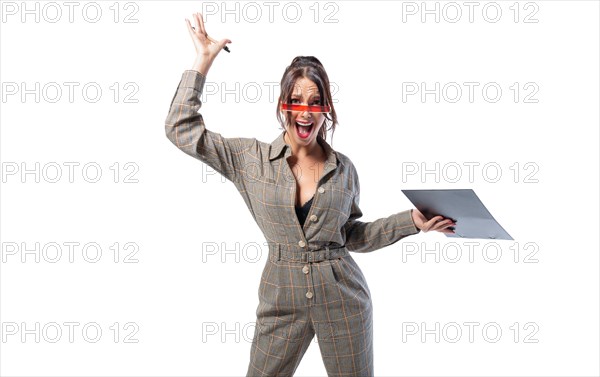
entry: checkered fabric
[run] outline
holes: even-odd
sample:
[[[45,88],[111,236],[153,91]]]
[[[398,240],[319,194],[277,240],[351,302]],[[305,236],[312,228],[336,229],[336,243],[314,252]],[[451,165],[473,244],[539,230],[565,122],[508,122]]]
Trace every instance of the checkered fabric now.
[[[373,376],[372,302],[366,279],[349,252],[371,252],[390,245],[405,237],[419,232],[412,219],[410,209],[370,222],[361,222],[362,213],[359,207],[360,189],[357,172],[350,158],[335,150],[320,136],[317,140],[328,156],[304,226],[300,226],[295,210],[297,182],[287,161],[292,152],[290,145],[286,144],[283,130],[272,143],[261,142],[255,138],[227,137],[206,128],[202,115],[198,112],[202,104],[200,98],[207,77],[194,70],[185,70],[171,103],[164,127],[170,141],[187,154],[207,164],[232,182],[238,190],[269,245],[269,256],[260,279],[256,327],[246,376],[292,376],[315,333],[328,376]]]

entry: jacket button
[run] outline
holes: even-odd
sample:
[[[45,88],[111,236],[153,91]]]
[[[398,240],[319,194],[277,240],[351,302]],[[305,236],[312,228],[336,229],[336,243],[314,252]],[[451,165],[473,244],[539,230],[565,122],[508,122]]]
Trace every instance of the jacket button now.
[[[309,269],[308,266],[304,266],[302,269],[302,270],[304,274],[308,274],[309,273]]]
[[[306,297],[310,299],[311,298],[313,297],[313,293],[309,291],[306,293]]]
[[[316,222],[318,218],[317,216],[313,214],[310,218],[311,221]]]
[[[298,243],[300,247],[305,247],[306,245],[306,243],[302,240],[301,239]]]
[[[319,193],[322,193],[326,190],[322,187],[319,187],[318,190]]]

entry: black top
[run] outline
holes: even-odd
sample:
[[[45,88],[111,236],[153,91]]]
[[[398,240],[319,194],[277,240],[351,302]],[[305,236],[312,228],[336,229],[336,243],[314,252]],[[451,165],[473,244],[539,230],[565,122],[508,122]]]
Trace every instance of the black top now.
[[[312,203],[314,196],[301,207],[295,204],[295,211],[301,226],[303,227],[308,213],[312,204]]]

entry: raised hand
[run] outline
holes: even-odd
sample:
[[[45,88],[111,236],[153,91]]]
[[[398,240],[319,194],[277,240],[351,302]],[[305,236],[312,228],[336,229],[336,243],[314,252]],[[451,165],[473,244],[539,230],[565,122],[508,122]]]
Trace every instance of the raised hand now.
[[[206,75],[208,69],[218,54],[229,43],[233,42],[229,39],[222,39],[218,41],[210,37],[206,31],[201,13],[194,13],[193,17],[195,21],[195,27],[191,25],[190,21],[186,18],[185,20],[196,50],[197,56],[195,65],[196,69]]]

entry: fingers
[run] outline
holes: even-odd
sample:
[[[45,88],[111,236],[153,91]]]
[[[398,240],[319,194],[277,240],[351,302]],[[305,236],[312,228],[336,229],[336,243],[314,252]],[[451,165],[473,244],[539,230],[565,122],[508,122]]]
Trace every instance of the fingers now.
[[[203,20],[203,18],[202,14],[198,12],[194,14],[196,18],[197,23],[201,34],[205,36],[207,36],[207,32],[206,32]]]
[[[207,36],[207,37],[210,41],[214,43],[219,44],[219,41],[216,40],[211,37]]]
[[[423,229],[424,231],[428,231],[432,229],[435,224],[439,221],[443,219],[443,216],[438,215],[425,222],[423,225]]]
[[[209,41],[215,44],[226,51],[230,52],[226,46],[227,43],[232,43],[232,41],[228,39],[224,39],[220,41],[215,40],[208,35],[205,28],[202,14],[199,12],[193,13],[195,21],[196,27],[191,26],[190,22],[186,19],[188,25],[188,29],[191,35],[197,37],[203,46],[207,46],[211,44],[206,42]]]
[[[444,219],[444,217],[438,215],[429,220],[430,221],[425,222],[422,230],[425,232],[430,231],[439,231],[445,233],[454,233],[453,229],[447,229],[456,225],[454,221],[450,219]]]
[[[194,29],[191,24],[190,22],[187,18],[185,19],[188,29],[188,31],[193,38],[194,35]]]
[[[452,220],[446,219],[435,224],[431,229],[432,230],[440,230],[445,229],[449,227],[451,227],[455,225]]]
[[[224,45],[228,43],[232,43],[232,41],[228,39],[224,39],[220,41],[218,41],[209,36],[207,38],[212,42],[217,44],[221,44]]]
[[[447,228],[449,229],[445,229],[439,230],[440,232],[448,234],[455,234],[455,231],[451,229]]]

